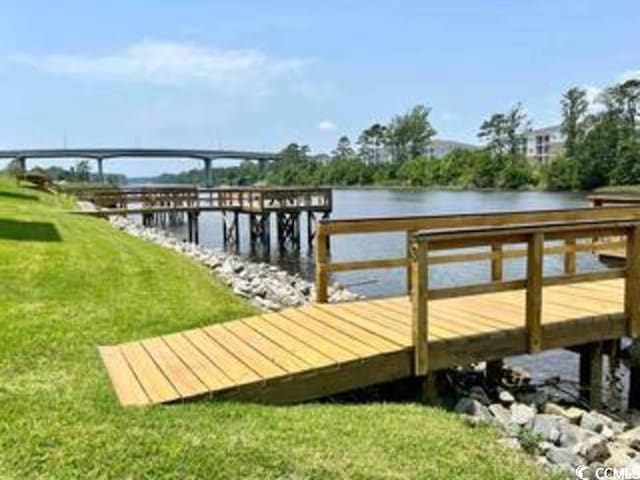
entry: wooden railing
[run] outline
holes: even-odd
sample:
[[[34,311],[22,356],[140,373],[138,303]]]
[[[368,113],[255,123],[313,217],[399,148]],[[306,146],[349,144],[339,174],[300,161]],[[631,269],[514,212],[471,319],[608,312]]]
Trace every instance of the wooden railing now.
[[[225,188],[205,189],[200,190],[201,198],[209,201],[210,206],[216,206],[222,209],[235,209],[243,211],[267,212],[272,211],[300,210],[309,211],[332,211],[332,188],[301,187],[226,187]]]
[[[140,187],[125,189],[91,189],[77,190],[73,193],[80,198],[91,201],[101,208],[129,208],[133,205],[142,205],[142,207],[165,207],[169,206],[202,208],[224,210],[236,210],[245,212],[296,211],[316,211],[327,212],[332,210],[332,192],[331,188],[297,187],[232,187],[199,189],[193,186],[169,186],[167,187]]]
[[[588,199],[594,207],[607,207],[625,205],[640,205],[640,194],[624,193],[598,193],[589,195]]]
[[[316,235],[315,264],[316,299],[317,303],[325,303],[328,298],[328,287],[331,274],[337,272],[397,268],[404,268],[406,272],[406,288],[409,293],[412,276],[408,248],[412,234],[423,229],[443,229],[477,227],[499,227],[508,225],[619,219],[640,220],[640,205],[602,208],[588,208],[476,214],[419,216],[323,220],[319,222]],[[332,261],[329,250],[330,241],[336,236],[363,234],[394,233],[404,233],[405,254],[400,257],[349,261]],[[430,264],[445,263],[491,261],[491,276],[493,281],[502,280],[504,259],[524,257],[527,250],[520,248],[506,250],[499,244],[489,245],[486,251],[457,254],[441,254],[430,259]],[[545,247],[544,254],[564,255],[564,268],[566,273],[574,273],[576,268],[576,255],[580,252],[590,252],[623,247],[624,243],[619,241],[611,242],[600,236],[581,243],[569,238],[565,244]]]
[[[414,367],[417,375],[425,375],[429,368],[428,357],[429,301],[463,295],[477,294],[522,289],[526,290],[524,323],[526,327],[527,348],[530,353],[539,352],[542,344],[542,316],[543,286],[550,286],[619,278],[625,278],[625,311],[629,336],[637,337],[640,333],[640,219],[630,219],[585,220],[502,226],[478,227],[425,231],[412,234],[409,246],[412,277],[411,292],[414,356]],[[477,247],[501,247],[510,244],[525,244],[526,266],[526,277],[518,280],[494,280],[488,283],[457,287],[431,289],[428,284],[429,269],[433,262],[432,252]],[[625,239],[627,254],[627,267],[595,272],[578,273],[574,271],[548,277],[543,277],[543,264],[546,242],[562,242],[573,247],[581,240],[619,235]]]

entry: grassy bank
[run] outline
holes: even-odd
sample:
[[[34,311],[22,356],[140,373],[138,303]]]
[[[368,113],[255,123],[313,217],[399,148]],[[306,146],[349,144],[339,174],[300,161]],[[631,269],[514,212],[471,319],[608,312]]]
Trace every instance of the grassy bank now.
[[[233,296],[204,269],[171,252],[124,235],[102,221],[65,214],[65,200],[19,188],[0,178],[0,399],[0,478],[423,478],[532,479],[540,474],[523,458],[498,446],[496,434],[488,429],[471,429],[456,417],[439,410],[415,405],[384,404],[368,405],[309,405],[281,408],[265,406],[207,402],[139,409],[118,407],[96,352],[96,345],[114,343],[236,318],[252,313],[249,307]]]

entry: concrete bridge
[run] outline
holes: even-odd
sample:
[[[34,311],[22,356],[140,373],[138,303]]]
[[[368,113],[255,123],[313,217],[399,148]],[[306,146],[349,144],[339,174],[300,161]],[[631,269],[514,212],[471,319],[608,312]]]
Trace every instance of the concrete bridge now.
[[[270,161],[279,159],[278,153],[232,150],[186,149],[158,149],[136,148],[106,148],[64,149],[35,149],[13,150],[0,150],[0,159],[18,159],[22,169],[26,171],[26,160],[30,158],[81,158],[93,160],[97,162],[98,175],[101,181],[104,180],[103,162],[108,159],[119,158],[184,158],[197,159],[204,162],[205,182],[207,186],[211,186],[212,181],[211,174],[212,161],[217,160],[229,159],[265,161]]]

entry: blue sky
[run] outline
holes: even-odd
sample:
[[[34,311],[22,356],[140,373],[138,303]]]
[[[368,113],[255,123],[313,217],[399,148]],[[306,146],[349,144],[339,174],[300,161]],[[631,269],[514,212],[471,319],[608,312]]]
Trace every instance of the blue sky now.
[[[314,152],[329,151],[342,133],[355,139],[362,128],[422,103],[432,108],[431,120],[440,137],[475,142],[479,124],[492,113],[522,101],[536,126],[559,121],[559,96],[570,85],[586,86],[592,94],[604,86],[640,72],[639,34],[640,4],[637,0],[585,1],[479,1],[297,1],[111,0],[58,1],[2,0],[0,11],[0,148],[69,147],[198,147],[278,150],[291,141],[310,145]],[[197,162],[121,160],[107,163],[107,170],[142,175],[192,168]]]

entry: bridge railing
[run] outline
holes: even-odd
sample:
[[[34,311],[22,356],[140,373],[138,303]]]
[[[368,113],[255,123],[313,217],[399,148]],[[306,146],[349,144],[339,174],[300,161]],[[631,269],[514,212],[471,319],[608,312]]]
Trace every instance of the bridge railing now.
[[[583,221],[587,220],[640,219],[640,205],[602,208],[586,208],[474,214],[391,217],[377,217],[350,219],[327,219],[319,221],[316,235],[315,264],[316,302],[325,304],[328,299],[328,288],[331,274],[340,272],[397,268],[403,268],[406,272],[406,293],[410,291],[411,277],[411,269],[408,250],[412,234],[418,231],[428,229],[443,229],[473,227],[498,227],[510,225],[539,223]],[[335,261],[331,258],[329,246],[334,237],[349,235],[391,233],[404,233],[405,254],[397,257],[349,261]],[[521,248],[506,250],[499,244],[487,246],[486,250],[454,255],[442,254],[431,259],[431,264],[489,261],[491,266],[491,278],[494,282],[503,278],[503,264],[505,259],[524,257],[527,252]],[[581,252],[594,252],[622,247],[626,244],[619,239],[604,238],[600,235],[580,244],[569,238],[564,245],[553,245],[545,247],[545,254],[563,255],[565,273],[575,273],[577,254]]]
[[[444,229],[418,232],[411,236],[409,248],[412,278],[411,293],[413,332],[413,343],[415,347],[414,367],[417,375],[427,374],[428,368],[429,301],[460,296],[516,290],[525,290],[525,319],[527,346],[529,353],[539,352],[542,345],[542,321],[543,287],[621,278],[625,279],[624,312],[626,316],[629,336],[636,337],[640,334],[640,261],[640,219],[622,219],[585,220],[516,225]],[[525,244],[526,274],[524,278],[510,281],[501,280],[465,286],[433,289],[429,287],[429,269],[433,262],[432,252],[478,247],[504,246],[510,244]],[[547,277],[543,276],[543,267],[546,242],[562,242],[575,246],[579,240],[615,236],[625,239],[627,253],[626,267],[594,272],[579,273],[575,271]]]

